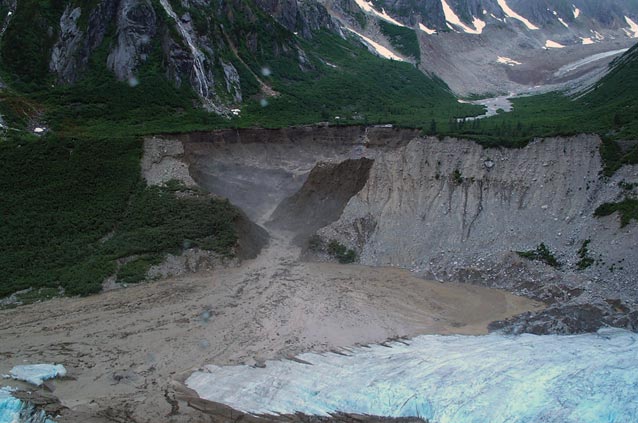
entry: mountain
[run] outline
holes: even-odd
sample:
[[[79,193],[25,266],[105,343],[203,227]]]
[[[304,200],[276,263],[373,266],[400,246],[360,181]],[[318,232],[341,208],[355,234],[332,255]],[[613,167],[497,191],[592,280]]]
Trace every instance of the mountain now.
[[[0,55],[3,80],[11,88],[1,93],[6,100],[0,104],[0,112],[15,126],[31,129],[47,127],[60,131],[103,133],[106,129],[123,133],[148,133],[225,126],[275,126],[330,121],[403,123],[470,115],[479,111],[476,107],[457,103],[449,88],[436,77],[423,74],[411,64],[385,60],[369,53],[356,35],[343,29],[319,2],[311,1],[246,1],[108,0],[100,1],[57,0],[52,2],[25,0],[3,2],[1,8],[3,23]]]
[[[388,48],[399,51],[383,27],[391,25],[414,31],[418,39],[421,55],[417,58],[403,57],[418,63],[423,72],[437,74],[457,93],[462,95],[538,91],[539,85],[546,86],[543,90],[554,89],[568,83],[579,85],[585,84],[601,76],[610,60],[635,43],[638,36],[638,2],[617,0],[601,2],[594,0],[563,1],[537,0],[439,0],[432,1],[403,0],[325,0],[326,7],[344,26],[352,28]]]

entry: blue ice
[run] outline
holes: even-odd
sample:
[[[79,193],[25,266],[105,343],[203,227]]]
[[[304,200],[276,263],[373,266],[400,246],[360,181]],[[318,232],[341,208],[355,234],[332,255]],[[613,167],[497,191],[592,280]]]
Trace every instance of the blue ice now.
[[[55,423],[54,421],[47,417],[43,411],[38,411],[33,406],[22,401],[12,396],[13,389],[6,387],[0,387],[0,423]]]
[[[291,361],[270,361],[265,368],[207,366],[205,370],[193,373],[185,383],[203,398],[229,405],[244,412],[269,414],[302,412],[308,414],[325,415],[335,411],[397,417],[418,416],[440,423],[638,423],[638,333],[607,329],[595,334],[564,336],[538,336],[534,335],[508,336],[493,334],[485,336],[419,336],[407,344],[394,343],[391,348],[380,346],[356,349],[348,356],[333,354],[303,354],[298,357],[312,365]]]
[[[41,385],[46,380],[52,379],[57,377],[66,375],[66,370],[63,365],[49,364],[35,364],[31,365],[22,365],[14,366],[10,372],[10,376],[14,379],[24,381],[37,386]]]

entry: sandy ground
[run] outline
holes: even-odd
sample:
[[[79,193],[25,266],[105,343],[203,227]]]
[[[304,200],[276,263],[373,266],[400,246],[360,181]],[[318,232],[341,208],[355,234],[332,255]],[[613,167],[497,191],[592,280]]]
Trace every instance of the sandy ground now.
[[[434,333],[483,334],[489,322],[540,307],[536,302],[501,291],[474,286],[423,281],[403,270],[323,263],[304,263],[297,260],[299,252],[280,236],[257,258],[240,266],[108,292],[86,298],[65,298],[0,312],[0,374],[6,373],[14,364],[52,362],[66,365],[73,379],[55,382],[53,387],[62,404],[73,409],[57,421],[96,421],[172,422],[195,421],[190,407],[179,407],[174,399],[180,381],[194,369],[205,364],[260,364],[266,359],[290,357],[304,351],[323,351],[360,344],[380,342],[392,337]]]

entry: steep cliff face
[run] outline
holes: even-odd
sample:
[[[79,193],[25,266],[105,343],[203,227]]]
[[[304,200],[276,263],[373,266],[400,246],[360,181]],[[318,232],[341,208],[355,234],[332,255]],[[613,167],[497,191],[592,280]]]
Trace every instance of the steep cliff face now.
[[[273,93],[260,74],[258,64],[282,58],[298,63],[299,68],[312,68],[292,31],[307,39],[316,31],[323,29],[336,30],[336,26],[324,8],[314,1],[260,1],[253,3],[238,1],[200,1],[102,0],[88,6],[83,2],[73,0],[59,1],[41,9],[36,2],[26,0],[20,3],[8,2],[3,13],[2,33],[9,28],[8,37],[2,47],[3,64],[16,78],[35,85],[47,86],[53,74],[56,84],[76,84],[91,70],[98,74],[108,70],[120,81],[128,81],[133,87],[138,83],[140,74],[151,68],[163,70],[167,78],[177,87],[190,86],[199,97],[204,107],[219,114],[229,115],[231,108],[239,107],[245,96],[242,84],[259,86],[267,95]],[[253,88],[248,95],[257,94]],[[39,65],[46,61],[46,68]],[[33,23],[33,28],[25,28]]]
[[[292,32],[298,33],[306,38],[311,38],[314,32],[321,29],[336,30],[337,26],[336,22],[333,22],[332,18],[327,12],[325,8],[316,1],[310,0],[256,0],[257,5],[272,16],[285,27]]]
[[[620,181],[631,183],[638,181],[638,167],[626,165],[610,180],[600,178],[599,138],[592,136],[581,136],[570,139],[549,139],[537,141],[522,149],[486,149],[472,142],[451,139],[415,138],[408,145],[377,156],[365,187],[347,203],[340,220],[318,231],[325,240],[335,239],[358,251],[363,264],[404,267],[436,279],[477,283],[506,288],[547,301],[592,301],[603,298],[620,298],[632,302],[638,301],[635,258],[637,253],[638,226],[635,222],[621,228],[617,214],[603,218],[594,218],[594,210],[604,202],[617,201],[625,196]],[[519,257],[515,252],[534,250],[543,243],[561,264],[556,268]],[[584,256],[591,257],[590,267],[580,268],[578,263]]]
[[[126,80],[134,77],[134,72],[142,62],[146,61],[151,51],[151,40],[156,36],[158,23],[156,14],[150,0],[125,0],[120,3],[116,13],[116,23],[117,29],[115,45],[111,49],[107,61],[107,67],[121,80]]]

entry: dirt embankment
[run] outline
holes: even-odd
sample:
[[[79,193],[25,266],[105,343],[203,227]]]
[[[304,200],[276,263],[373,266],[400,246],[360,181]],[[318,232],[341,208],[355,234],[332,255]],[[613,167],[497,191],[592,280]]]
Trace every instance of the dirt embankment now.
[[[55,382],[50,386],[65,408],[58,422],[153,422],[232,421],[240,415],[223,412],[186,392],[180,382],[202,364],[247,364],[261,366],[267,359],[288,358],[305,351],[326,351],[422,334],[483,334],[491,321],[506,320],[525,312],[530,313],[505,326],[526,329],[535,327],[556,332],[574,330],[565,323],[565,307],[576,307],[570,317],[590,328],[604,321],[604,312],[592,325],[585,307],[620,294],[623,300],[605,303],[625,318],[632,312],[623,301],[631,298],[635,259],[617,279],[607,279],[602,267],[577,272],[572,268],[580,242],[587,237],[593,255],[636,258],[636,223],[620,229],[616,215],[596,221],[590,214],[601,202],[618,199],[620,178],[638,182],[636,167],[624,167],[610,182],[599,179],[598,140],[592,137],[537,142],[522,150],[484,149],[470,141],[421,139],[416,132],[384,128],[294,128],[276,131],[223,131],[211,135],[193,134],[166,146],[171,165],[154,173],[160,181],[175,170],[182,176],[185,162],[195,183],[244,207],[249,217],[264,223],[283,201],[268,247],[236,267],[217,267],[209,271],[80,299],[66,298],[0,312],[0,374],[25,361],[65,363],[74,379]],[[362,263],[387,267],[301,262],[301,249],[289,242],[297,233],[284,231],[286,220],[298,232],[328,223],[318,232],[358,250]],[[566,267],[558,269],[522,259],[510,251],[531,249],[543,241]],[[495,286],[556,303],[548,313],[542,314],[543,304],[480,284]],[[469,284],[429,282],[400,267],[417,270],[444,280],[457,278]],[[324,205],[330,191],[339,199]],[[258,227],[248,222],[247,233]]]
[[[622,228],[617,214],[603,218],[594,218],[594,212],[602,203],[620,201],[628,195],[624,186],[638,182],[638,166],[625,166],[609,179],[600,177],[602,163],[599,152],[600,139],[596,135],[538,140],[521,149],[486,149],[473,142],[453,139],[416,138],[406,145],[376,156],[366,185],[349,202],[338,221],[318,231],[324,239],[336,239],[358,252],[363,264],[404,267],[432,279],[463,282],[503,288],[551,303],[563,310],[566,324],[551,324],[561,312],[539,320],[532,317],[520,330],[559,332],[596,330],[603,323],[638,330],[638,313],[633,312],[638,301],[638,244],[638,225],[634,222]],[[543,243],[560,263],[555,267],[521,258],[514,252],[534,250]],[[595,304],[597,318],[590,319],[596,324],[582,326],[580,316],[594,316],[584,305]],[[590,266],[581,268],[579,264],[583,257],[591,258]],[[620,307],[612,306],[619,301]]]

